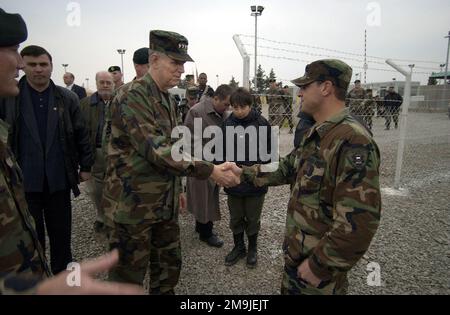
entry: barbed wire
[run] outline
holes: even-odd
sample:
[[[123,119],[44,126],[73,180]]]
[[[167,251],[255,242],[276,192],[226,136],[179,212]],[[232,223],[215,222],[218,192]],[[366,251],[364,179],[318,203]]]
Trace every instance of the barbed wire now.
[[[322,57],[326,57],[338,59],[342,59],[356,61],[363,63],[364,63],[364,60],[349,57],[332,55],[322,54],[313,53],[305,51],[295,50],[279,48],[267,46],[258,45],[257,48],[268,49],[278,51],[282,51],[284,52],[302,54],[312,56]],[[413,67],[417,69],[430,70],[437,71],[439,70],[436,66],[436,68],[417,66]],[[377,61],[371,60],[367,60],[367,64],[371,63],[375,64],[386,65],[386,62]],[[252,47],[255,45],[244,43],[242,44],[245,46]],[[408,65],[401,64],[398,66],[407,67],[408,67]]]
[[[258,40],[261,40],[278,44],[282,44],[294,46],[310,48],[315,49],[328,51],[342,54],[347,55],[362,57],[365,55],[361,54],[354,53],[333,49],[316,46],[296,43],[290,42],[279,41],[258,37]],[[422,63],[426,63],[440,65],[441,63],[442,62],[434,61],[418,60],[408,59],[390,58],[391,60],[398,61],[411,62]],[[386,60],[387,58],[380,57],[376,56],[369,55],[366,57],[373,59]],[[250,38],[254,38],[254,36],[242,34],[236,34],[239,36]]]
[[[277,56],[261,54],[258,54],[258,57],[264,57],[269,58],[286,60],[303,62],[304,63],[309,63],[313,62],[311,60],[307,60],[282,56]],[[379,71],[394,73],[398,73],[398,71],[391,69],[372,68],[369,68],[366,70]],[[422,74],[429,75],[429,73],[427,72],[414,71],[413,73],[416,74]],[[353,68],[360,69],[364,70],[364,67],[357,66],[353,66]],[[253,53],[248,55],[253,56]]]

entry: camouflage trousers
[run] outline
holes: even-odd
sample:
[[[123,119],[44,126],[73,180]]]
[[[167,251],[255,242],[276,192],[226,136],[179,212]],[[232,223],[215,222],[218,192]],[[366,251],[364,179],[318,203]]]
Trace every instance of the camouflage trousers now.
[[[286,295],[343,295],[347,294],[348,282],[346,273],[340,274],[337,278],[332,281],[323,281],[317,288],[309,284],[298,278],[297,273],[297,267],[292,267],[285,264],[284,271],[282,281],[281,290],[281,294]]]
[[[150,275],[149,294],[174,294],[174,288],[178,283],[181,267],[180,229],[177,221],[173,220],[154,223],[148,220],[143,220],[139,225],[129,225],[116,223],[110,234],[110,249],[118,248],[119,254],[119,262],[114,269],[109,272],[109,281],[126,282],[142,285],[146,274],[147,268],[150,262]]]

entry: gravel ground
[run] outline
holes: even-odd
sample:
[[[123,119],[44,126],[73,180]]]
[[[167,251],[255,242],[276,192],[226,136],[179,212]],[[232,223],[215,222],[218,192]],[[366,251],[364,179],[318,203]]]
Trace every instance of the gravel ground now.
[[[381,177],[383,212],[380,227],[366,255],[349,273],[350,294],[450,294],[449,272],[450,252],[449,248],[450,212],[450,122],[446,114],[429,114],[409,113],[407,135],[402,173],[401,190],[392,189],[394,178],[399,134],[398,130],[384,131],[382,118],[374,120],[374,134],[382,154]],[[225,242],[224,247],[219,249],[209,247],[198,240],[198,236],[194,231],[194,219],[189,213],[180,217],[183,263],[180,281],[176,289],[177,294],[279,294],[283,262],[281,250],[289,191],[288,186],[270,188],[263,210],[258,252],[258,267],[248,270],[243,259],[233,267],[225,267],[223,263],[225,256],[232,247],[232,236],[228,226],[229,218],[225,194],[221,193],[222,220],[216,224],[215,231]],[[73,248],[74,260],[79,261],[88,257],[94,257],[105,252],[105,246],[95,240],[93,232],[94,208],[84,192],[73,203]],[[369,273],[366,269],[369,262],[379,263],[381,274],[381,286],[368,286],[367,281]],[[293,137],[283,129],[281,139],[281,153],[290,152]]]

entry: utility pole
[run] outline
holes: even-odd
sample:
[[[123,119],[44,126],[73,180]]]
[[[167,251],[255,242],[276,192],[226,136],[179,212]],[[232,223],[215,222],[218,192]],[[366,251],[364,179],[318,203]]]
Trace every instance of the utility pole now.
[[[255,61],[255,66],[254,64],[255,72],[254,85],[255,93],[257,90],[257,17],[262,15],[264,8],[263,6],[251,6],[251,12],[252,10],[251,16],[255,16]]]
[[[118,49],[117,51],[121,56],[121,70],[123,78],[123,80],[125,80],[124,75],[123,59],[123,55],[125,54],[126,50],[124,49]]]

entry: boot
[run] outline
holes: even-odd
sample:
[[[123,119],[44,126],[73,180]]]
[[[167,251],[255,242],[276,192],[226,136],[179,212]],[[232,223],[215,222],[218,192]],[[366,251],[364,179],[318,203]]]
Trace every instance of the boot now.
[[[233,234],[234,243],[234,247],[230,253],[225,257],[225,265],[227,266],[231,266],[237,263],[240,259],[245,257],[246,253],[246,251],[244,239],[244,232],[237,234]]]
[[[248,237],[249,242],[247,260],[247,267],[252,268],[256,267],[257,261],[257,238],[258,234],[254,234],[249,236]]]

